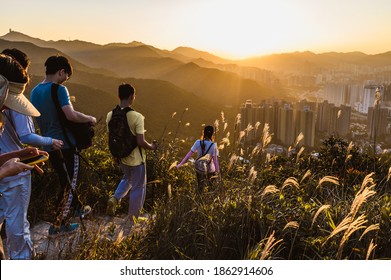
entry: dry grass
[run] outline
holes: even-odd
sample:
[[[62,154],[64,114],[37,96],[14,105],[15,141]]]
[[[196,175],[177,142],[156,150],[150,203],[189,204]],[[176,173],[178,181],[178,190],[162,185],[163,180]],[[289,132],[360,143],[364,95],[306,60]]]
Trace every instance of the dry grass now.
[[[299,223],[296,221],[291,221],[289,222],[285,225],[285,226],[282,231],[286,231],[285,230],[290,228],[297,229],[299,228]]]
[[[317,187],[321,188],[321,186],[325,183],[330,183],[334,185],[339,186],[339,178],[334,176],[324,176],[324,177],[320,179]]]
[[[374,240],[371,240],[369,245],[368,248],[366,256],[366,260],[368,260],[373,251],[377,246],[373,241]]]
[[[274,185],[270,185],[266,187],[265,188],[262,193],[261,196],[261,201],[266,195],[270,194],[280,193],[278,192],[280,192],[278,188]]]
[[[301,184],[304,180],[312,175],[311,170],[308,169],[304,175],[303,176],[301,180],[300,181]]]
[[[297,188],[295,189],[299,189],[300,184],[298,183],[297,179],[293,177],[290,177],[286,179],[283,184],[281,188],[281,190],[284,190],[285,187],[291,186]]]
[[[369,186],[371,187],[366,187],[358,192],[353,201],[351,206],[350,215],[353,217],[355,217],[363,203],[365,203],[368,199],[370,197],[376,194],[377,193],[373,190],[374,186]]]
[[[312,229],[313,225],[322,211],[324,211],[330,208],[332,206],[330,205],[322,205],[317,211],[315,214],[311,224],[311,227]]]

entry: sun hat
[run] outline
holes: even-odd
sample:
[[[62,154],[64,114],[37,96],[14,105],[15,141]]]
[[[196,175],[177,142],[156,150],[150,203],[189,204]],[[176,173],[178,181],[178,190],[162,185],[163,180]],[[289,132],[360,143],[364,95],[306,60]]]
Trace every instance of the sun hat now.
[[[22,83],[8,82],[8,89],[9,87],[8,95],[5,101],[4,105],[10,109],[25,115],[30,116],[36,117],[40,116],[40,112],[36,109],[24,95],[23,93],[27,84],[26,83]]]
[[[2,108],[7,97],[8,93],[8,81],[4,76],[0,75],[0,109]]]

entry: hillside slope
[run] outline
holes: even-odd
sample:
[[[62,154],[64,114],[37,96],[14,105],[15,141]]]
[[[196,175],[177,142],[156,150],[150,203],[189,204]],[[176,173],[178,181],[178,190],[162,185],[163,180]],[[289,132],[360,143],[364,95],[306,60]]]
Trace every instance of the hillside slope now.
[[[212,55],[207,56],[204,52],[204,57],[214,58],[208,69],[204,68],[201,63],[197,69],[187,67],[188,61],[194,61],[194,57],[185,57],[186,52],[178,50],[172,52],[158,49],[152,46],[145,45],[141,43],[127,44],[110,44],[103,46],[86,42],[76,41],[44,41],[26,36],[22,33],[12,32],[1,37],[10,40],[24,40],[33,42],[45,47],[49,46],[56,48],[78,61],[95,69],[106,69],[106,71],[113,72],[118,76],[123,77],[130,77],[146,79],[157,79],[169,81],[189,92],[201,97],[206,95],[219,104],[237,107],[247,99],[251,98],[258,102],[270,96],[276,96],[277,92],[284,99],[284,92],[280,89],[276,90],[273,86],[267,86],[263,83],[265,79],[259,79],[259,69],[254,69],[248,68],[243,71],[229,63],[227,67],[214,64],[216,62],[225,62],[223,59],[218,60]],[[205,82],[199,83],[196,88],[193,85],[194,76],[199,76],[208,77],[200,80]],[[246,78],[254,79],[252,83],[248,82]],[[221,71],[210,71],[211,68],[219,69]],[[224,99],[221,99],[221,94],[215,93],[224,93]],[[201,52],[193,50],[192,54]],[[181,73],[185,66],[186,72]],[[242,84],[246,86],[236,86]],[[244,72],[253,72],[249,74]],[[191,70],[197,71],[192,73]]]

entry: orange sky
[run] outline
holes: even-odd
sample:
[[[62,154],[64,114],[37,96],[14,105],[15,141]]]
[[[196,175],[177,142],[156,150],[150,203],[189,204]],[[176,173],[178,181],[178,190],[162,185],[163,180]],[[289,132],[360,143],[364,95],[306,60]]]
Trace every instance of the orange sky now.
[[[116,0],[106,1],[84,0],[53,1],[45,0],[6,1],[7,10],[16,10],[18,13],[3,13],[0,19],[0,35],[4,35],[11,29],[46,40],[76,39],[103,44],[113,42],[129,42],[135,40],[163,49],[171,50],[179,46],[187,46],[206,51],[228,58],[237,58],[274,53],[310,50],[314,52],[341,51],[360,51],[371,54],[389,51],[391,44],[391,1],[387,0],[266,0],[243,0],[239,1],[219,0],[128,0]]]

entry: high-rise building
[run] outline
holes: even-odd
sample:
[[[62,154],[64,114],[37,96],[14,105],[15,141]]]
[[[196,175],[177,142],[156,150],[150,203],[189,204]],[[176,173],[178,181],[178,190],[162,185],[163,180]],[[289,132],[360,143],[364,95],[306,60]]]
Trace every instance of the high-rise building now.
[[[319,103],[318,106],[317,110],[316,123],[316,129],[317,131],[329,133],[330,129],[331,110],[335,107],[334,104],[330,104],[326,99],[323,103]]]
[[[374,107],[374,103],[376,94],[376,91],[379,90],[381,100],[383,98],[384,92],[384,87],[382,86],[372,85],[368,85],[364,87],[363,102],[362,110],[361,113],[363,113],[367,114],[368,112],[368,108],[370,107]]]
[[[327,101],[319,104],[303,100],[293,105],[287,102],[269,102],[264,101],[259,104],[252,103],[252,100],[248,100],[240,107],[241,119],[240,130],[246,132],[245,137],[245,141],[260,141],[263,129],[266,123],[269,125],[269,132],[273,134],[273,138],[278,140],[286,146],[291,146],[294,142],[297,136],[302,132],[304,136],[303,145],[313,147],[315,140],[315,130],[330,134],[335,134],[341,137],[345,137],[349,134],[351,107],[343,105],[337,107]]]
[[[254,126],[256,122],[256,117],[257,113],[259,114],[258,110],[259,108],[260,107],[255,104],[251,102],[253,101],[249,99],[243,104],[242,105],[240,109],[241,118],[240,129],[242,131],[246,131],[246,140],[248,141],[252,141],[255,137],[254,131],[253,129],[249,131],[248,128],[250,127],[254,127]]]
[[[293,144],[294,144],[295,138],[295,125],[294,114],[293,109],[292,109],[290,104],[284,104],[284,106],[280,108],[279,109],[278,133],[278,138],[284,145],[289,146]]]
[[[340,105],[340,109],[337,113],[337,116],[336,131],[340,137],[346,137],[350,134],[350,130],[351,110],[351,106]]]
[[[330,124],[329,128],[328,133],[336,135],[340,137],[347,137],[350,132],[350,123],[351,107],[342,105],[339,107],[332,107],[330,111]]]
[[[315,113],[309,109],[311,108],[309,107],[304,107],[304,110],[300,110],[296,111],[296,135],[303,133],[304,137],[303,141],[303,145],[312,147],[314,146],[315,136]]]
[[[324,103],[319,103],[318,106],[316,120],[316,127],[317,131],[324,132],[330,134],[335,134],[341,137],[345,137],[349,134],[350,130],[350,126],[351,108],[350,106],[341,105],[340,107],[335,107],[335,105],[331,104],[326,101],[322,102]]]
[[[368,110],[368,116],[367,131],[371,140],[375,138],[384,136],[389,134],[390,133],[389,128],[388,129],[390,123],[389,120],[389,112],[387,108],[376,107],[376,109],[373,108],[375,107],[369,107]]]

